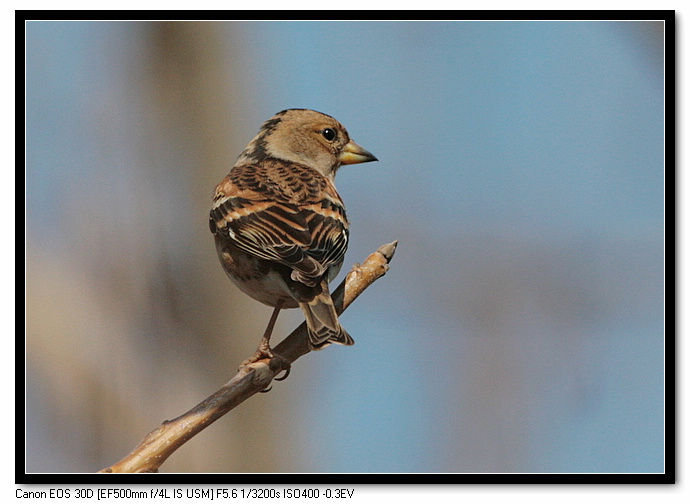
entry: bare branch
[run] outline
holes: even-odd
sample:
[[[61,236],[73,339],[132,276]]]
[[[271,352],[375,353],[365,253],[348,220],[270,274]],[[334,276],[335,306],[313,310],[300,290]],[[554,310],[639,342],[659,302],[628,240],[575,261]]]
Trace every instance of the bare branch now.
[[[265,389],[276,376],[301,356],[309,352],[306,324],[304,322],[274,348],[275,353],[285,359],[265,359],[240,368],[237,374],[220,389],[212,395],[187,412],[173,420],[167,421],[146,436],[132,452],[118,462],[98,472],[105,473],[157,472],[162,463],[176,450],[195,435],[232,409],[253,395]],[[355,265],[344,280],[332,294],[337,313],[341,313],[370,285],[387,272],[397,245],[397,241],[382,246],[360,265]]]

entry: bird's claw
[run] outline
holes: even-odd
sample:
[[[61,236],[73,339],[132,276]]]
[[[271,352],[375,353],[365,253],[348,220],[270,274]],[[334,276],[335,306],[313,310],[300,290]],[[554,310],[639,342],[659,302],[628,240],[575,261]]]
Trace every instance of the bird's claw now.
[[[289,375],[291,370],[291,365],[288,363],[287,367],[282,369],[284,371],[284,375],[280,377],[275,377],[274,380],[277,381],[282,381],[286,379]]]
[[[274,355],[273,359],[277,360],[281,363],[278,364],[281,369],[284,373],[284,375],[280,377],[274,377],[273,379],[276,381],[282,381],[286,379],[289,375],[291,370],[291,365],[286,360],[279,356]],[[274,387],[270,386],[260,391],[262,393],[267,393]],[[269,362],[269,367],[271,366]],[[284,366],[287,365],[287,367]]]
[[[286,359],[279,355],[274,353],[268,344],[268,342],[262,341],[254,354],[254,355],[242,362],[240,368],[250,365],[264,359],[268,359],[269,361],[268,365],[273,370],[278,369],[277,373],[284,372],[283,376],[274,378],[277,381],[282,381],[286,379],[290,373],[291,369],[291,363]],[[265,393],[271,391],[272,386],[260,391],[260,392]]]

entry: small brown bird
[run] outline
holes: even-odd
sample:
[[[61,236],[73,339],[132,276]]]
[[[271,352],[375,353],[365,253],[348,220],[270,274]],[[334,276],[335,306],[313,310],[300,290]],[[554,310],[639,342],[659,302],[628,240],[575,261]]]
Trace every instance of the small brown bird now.
[[[348,224],[344,205],[334,186],[335,174],[341,165],[377,161],[376,157],[352,141],[343,125],[330,116],[309,109],[288,109],[280,112],[264,123],[259,132],[241,154],[228,175],[216,186],[210,217],[210,228],[215,237],[216,248],[223,268],[232,281],[244,292],[258,301],[275,308],[256,354],[248,362],[274,357],[268,342],[280,309],[301,307],[307,322],[310,349],[319,350],[331,343],[351,345],[355,342],[339,323],[328,285],[341,268],[348,243]]]

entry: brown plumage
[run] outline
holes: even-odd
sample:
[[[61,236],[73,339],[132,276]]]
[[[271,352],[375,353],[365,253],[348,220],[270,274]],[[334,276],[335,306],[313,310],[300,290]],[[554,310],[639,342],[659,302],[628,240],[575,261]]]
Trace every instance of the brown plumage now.
[[[351,345],[354,341],[340,324],[327,286],[340,270],[348,244],[348,225],[344,205],[334,186],[334,176],[341,165],[375,161],[373,155],[350,140],[347,130],[335,119],[327,115],[307,109],[290,109],[280,112],[264,123],[256,137],[249,143],[230,172],[216,187],[210,217],[210,228],[214,235],[219,258],[227,274],[241,290],[264,304],[275,307],[273,316],[253,361],[272,356],[268,342],[279,309],[301,307],[307,321],[310,349],[318,350],[332,343]]]

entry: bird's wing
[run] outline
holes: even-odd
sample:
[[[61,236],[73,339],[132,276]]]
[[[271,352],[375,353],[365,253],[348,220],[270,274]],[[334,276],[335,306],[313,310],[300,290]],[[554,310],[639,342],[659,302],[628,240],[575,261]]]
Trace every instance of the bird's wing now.
[[[340,198],[330,183],[301,187],[299,183],[291,182],[293,190],[281,180],[279,184],[267,176],[262,168],[248,169],[235,169],[217,186],[210,218],[210,224],[212,232],[241,250],[262,259],[279,262],[293,269],[292,278],[308,285],[315,285],[331,265],[342,261],[347,245],[347,223]]]

